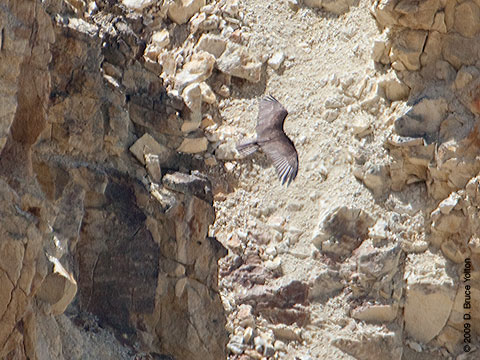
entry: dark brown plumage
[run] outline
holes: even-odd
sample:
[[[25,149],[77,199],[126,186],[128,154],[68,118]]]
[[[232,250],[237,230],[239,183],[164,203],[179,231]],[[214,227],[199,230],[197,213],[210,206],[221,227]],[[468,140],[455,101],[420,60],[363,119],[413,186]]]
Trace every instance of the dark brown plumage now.
[[[284,107],[272,96],[268,95],[260,101],[258,117],[256,129],[257,139],[243,142],[237,144],[237,149],[242,156],[247,156],[255,152],[260,148],[265,152],[270,161],[273,162],[282,185],[287,181],[287,186],[296,178],[298,171],[298,154],[292,141],[288,138],[283,129],[284,121],[288,113]]]

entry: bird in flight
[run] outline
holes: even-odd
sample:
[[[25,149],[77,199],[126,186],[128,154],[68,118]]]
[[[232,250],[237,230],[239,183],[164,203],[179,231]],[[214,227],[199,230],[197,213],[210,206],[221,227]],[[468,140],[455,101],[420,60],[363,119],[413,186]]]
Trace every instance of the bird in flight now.
[[[288,114],[287,110],[272,96],[268,95],[260,101],[256,130],[257,135],[256,139],[244,141],[237,144],[237,151],[244,157],[252,154],[261,148],[268,158],[274,165],[282,185],[287,183],[287,187],[296,177],[298,172],[298,155],[295,147],[292,141],[288,138],[283,129],[284,120]]]

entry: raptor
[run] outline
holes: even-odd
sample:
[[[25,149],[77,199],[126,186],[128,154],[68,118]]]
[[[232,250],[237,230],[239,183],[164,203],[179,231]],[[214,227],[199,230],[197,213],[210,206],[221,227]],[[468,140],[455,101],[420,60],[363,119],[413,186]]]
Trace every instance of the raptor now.
[[[282,106],[280,102],[269,94],[260,101],[256,130],[257,138],[252,140],[246,140],[237,144],[237,149],[241,156],[245,157],[251,155],[260,149],[266,154],[268,158],[274,165],[282,185],[287,183],[287,187],[296,177],[298,172],[298,155],[295,147],[293,143],[285,133],[283,127],[285,119],[288,114],[287,110]]]

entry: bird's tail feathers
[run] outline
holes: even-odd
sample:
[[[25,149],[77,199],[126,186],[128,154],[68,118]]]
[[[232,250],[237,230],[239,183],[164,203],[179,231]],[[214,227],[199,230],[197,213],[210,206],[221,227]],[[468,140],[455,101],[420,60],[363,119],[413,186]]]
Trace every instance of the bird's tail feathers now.
[[[249,141],[244,141],[237,144],[236,148],[239,153],[242,157],[245,157],[250,155],[256,152],[259,148],[259,147],[258,143],[254,140],[247,140]]]

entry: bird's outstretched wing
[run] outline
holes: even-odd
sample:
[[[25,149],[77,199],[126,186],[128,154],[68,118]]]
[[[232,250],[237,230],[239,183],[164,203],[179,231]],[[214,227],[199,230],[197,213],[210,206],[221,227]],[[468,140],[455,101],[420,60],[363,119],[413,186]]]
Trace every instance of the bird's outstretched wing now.
[[[260,143],[262,149],[273,163],[275,167],[282,185],[287,181],[287,186],[297,177],[299,163],[298,160],[298,155],[295,147],[292,141],[283,133],[283,135],[266,142]]]
[[[271,95],[268,95],[260,101],[259,108],[256,131],[257,133],[257,139],[262,140],[266,140],[276,136],[278,131],[283,132],[283,124],[285,119],[288,114],[287,110]]]

